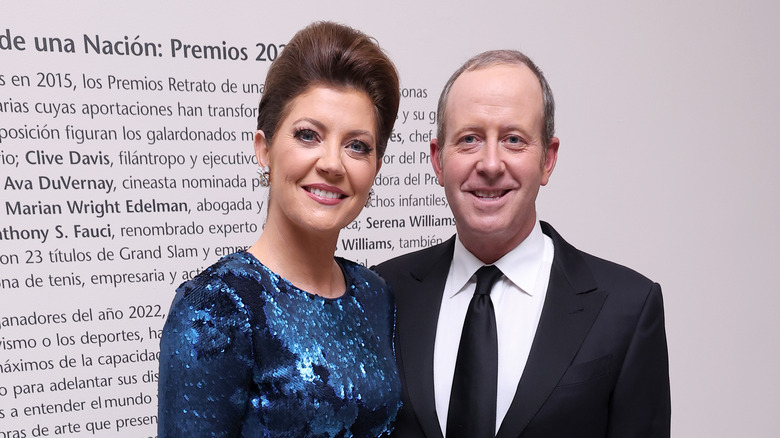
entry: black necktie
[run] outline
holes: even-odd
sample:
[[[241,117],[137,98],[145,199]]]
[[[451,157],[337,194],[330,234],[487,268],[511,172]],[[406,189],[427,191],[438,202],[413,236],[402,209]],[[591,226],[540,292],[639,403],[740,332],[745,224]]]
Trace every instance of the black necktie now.
[[[458,351],[447,419],[446,438],[486,438],[495,436],[498,365],[498,354],[497,331],[494,309],[490,297],[490,292],[495,282],[501,277],[502,273],[495,265],[484,266],[477,271],[477,286],[467,311]]]

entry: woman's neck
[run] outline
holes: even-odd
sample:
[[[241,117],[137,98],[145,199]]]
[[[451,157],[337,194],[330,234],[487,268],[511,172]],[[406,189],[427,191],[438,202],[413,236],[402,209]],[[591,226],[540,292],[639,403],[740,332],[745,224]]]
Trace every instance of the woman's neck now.
[[[332,298],[340,296],[344,293],[346,287],[344,278],[340,268],[334,259],[335,250],[338,238],[338,230],[334,233],[320,232],[308,232],[290,227],[280,227],[273,223],[267,223],[258,241],[247,250],[268,268],[283,277],[302,290],[325,297]]]

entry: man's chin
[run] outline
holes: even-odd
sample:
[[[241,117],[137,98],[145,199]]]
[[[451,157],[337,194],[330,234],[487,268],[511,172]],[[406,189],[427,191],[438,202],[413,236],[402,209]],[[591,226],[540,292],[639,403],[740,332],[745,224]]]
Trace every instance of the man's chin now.
[[[472,236],[475,238],[492,240],[495,239],[502,239],[504,234],[507,234],[510,224],[506,221],[501,221],[493,219],[480,220],[475,221],[473,217],[468,221],[458,221],[456,218],[456,223],[459,224],[465,222],[462,227],[458,227],[458,233],[467,236]]]

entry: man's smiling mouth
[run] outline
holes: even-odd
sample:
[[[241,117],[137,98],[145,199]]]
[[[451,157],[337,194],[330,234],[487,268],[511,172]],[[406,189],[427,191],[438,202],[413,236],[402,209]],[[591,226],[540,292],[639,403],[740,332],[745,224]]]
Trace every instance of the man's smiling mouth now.
[[[478,190],[470,192],[477,197],[483,199],[497,199],[501,197],[510,190]]]

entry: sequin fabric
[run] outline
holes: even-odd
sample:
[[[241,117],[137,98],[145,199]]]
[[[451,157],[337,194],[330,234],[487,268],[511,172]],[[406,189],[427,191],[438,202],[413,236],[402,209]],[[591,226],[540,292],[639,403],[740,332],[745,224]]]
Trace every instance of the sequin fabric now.
[[[387,285],[374,273],[352,262],[337,258],[347,282],[347,292],[340,298],[328,299],[302,291],[264,266],[249,253],[241,252],[225,257],[190,281],[179,286],[163,330],[160,355],[158,437],[383,437],[390,433],[400,406],[400,382],[396,371],[392,342],[394,307]]]

